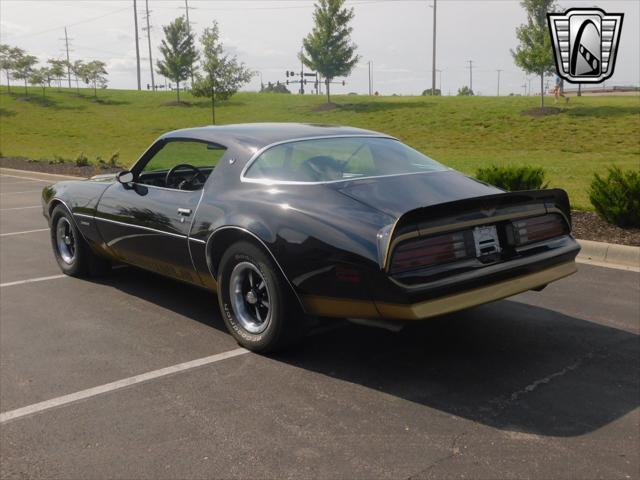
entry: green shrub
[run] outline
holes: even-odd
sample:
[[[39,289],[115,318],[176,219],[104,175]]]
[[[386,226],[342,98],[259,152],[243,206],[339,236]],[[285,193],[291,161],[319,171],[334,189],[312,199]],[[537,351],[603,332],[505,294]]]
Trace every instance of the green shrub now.
[[[591,202],[599,216],[608,222],[624,228],[627,227],[640,228],[640,171],[623,171],[618,167],[608,167],[608,176],[604,178],[595,173],[590,187],[589,196]]]
[[[90,165],[89,164],[89,160],[87,156],[82,152],[78,155],[78,156],[75,161],[76,166],[81,167]]]
[[[545,183],[545,172],[543,168],[539,167],[521,166],[520,167],[514,166],[508,167],[490,166],[492,167],[478,169],[476,173],[476,178],[482,181],[503,189],[509,191],[526,190],[530,190],[546,188],[548,184]]]
[[[114,152],[111,156],[109,160],[109,165],[114,168],[118,168],[120,166],[119,162],[120,154],[119,152]]]

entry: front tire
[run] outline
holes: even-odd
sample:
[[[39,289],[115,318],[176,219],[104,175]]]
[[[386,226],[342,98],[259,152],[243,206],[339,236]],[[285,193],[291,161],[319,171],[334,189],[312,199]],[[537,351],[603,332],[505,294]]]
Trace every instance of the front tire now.
[[[304,333],[305,318],[291,289],[274,263],[264,252],[253,244],[243,241],[233,245],[226,251],[221,260],[221,268],[219,278],[219,302],[222,316],[228,329],[240,345],[250,350],[263,353],[276,351],[297,342]]]
[[[53,251],[57,262],[63,273],[76,277],[94,276],[102,274],[109,270],[110,266],[108,261],[94,253],[79,232],[72,216],[64,206],[60,205],[52,211],[50,232]]]

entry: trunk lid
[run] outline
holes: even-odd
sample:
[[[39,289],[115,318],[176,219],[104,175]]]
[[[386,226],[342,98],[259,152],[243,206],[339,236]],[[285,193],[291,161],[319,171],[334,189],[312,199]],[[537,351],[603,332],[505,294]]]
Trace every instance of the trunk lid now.
[[[336,184],[338,191],[364,204],[397,218],[408,212],[416,209],[475,197],[503,193],[500,189],[485,184],[452,170],[447,171],[413,174],[366,179]]]

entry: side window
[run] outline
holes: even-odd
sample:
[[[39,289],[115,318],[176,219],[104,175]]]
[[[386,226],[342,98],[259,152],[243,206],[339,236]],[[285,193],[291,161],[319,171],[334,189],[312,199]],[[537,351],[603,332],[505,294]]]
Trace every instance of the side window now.
[[[226,148],[219,145],[206,143],[195,141],[170,141],[164,145],[162,149],[155,154],[143,169],[143,173],[167,171],[173,167],[180,164],[186,164],[191,165],[208,173],[219,163],[225,152]]]

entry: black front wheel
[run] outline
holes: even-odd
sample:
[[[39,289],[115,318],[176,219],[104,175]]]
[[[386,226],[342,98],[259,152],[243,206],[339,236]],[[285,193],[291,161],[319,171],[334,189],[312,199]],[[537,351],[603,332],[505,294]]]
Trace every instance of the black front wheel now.
[[[240,242],[231,246],[225,253],[221,261],[221,269],[219,279],[219,301],[222,316],[228,329],[240,345],[253,351],[269,352],[281,349],[298,341],[304,333],[305,318],[291,289],[271,258],[255,245],[247,242]]]
[[[90,248],[78,230],[74,221],[71,215],[64,206],[60,205],[53,210],[51,217],[51,226],[50,230],[52,247],[57,262],[63,272],[68,275],[78,277],[101,274],[108,270],[110,266],[109,262],[105,259],[95,254]]]

